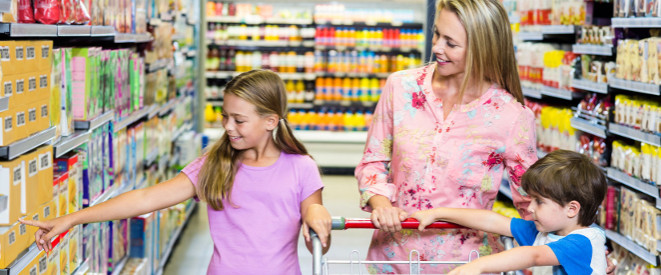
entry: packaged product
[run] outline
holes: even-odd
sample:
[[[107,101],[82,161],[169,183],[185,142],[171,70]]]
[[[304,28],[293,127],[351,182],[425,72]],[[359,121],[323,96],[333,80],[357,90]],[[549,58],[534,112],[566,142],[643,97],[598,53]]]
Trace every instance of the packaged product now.
[[[34,16],[37,21],[44,24],[56,24],[61,22],[62,13],[61,8],[61,3],[57,0],[34,0]]]

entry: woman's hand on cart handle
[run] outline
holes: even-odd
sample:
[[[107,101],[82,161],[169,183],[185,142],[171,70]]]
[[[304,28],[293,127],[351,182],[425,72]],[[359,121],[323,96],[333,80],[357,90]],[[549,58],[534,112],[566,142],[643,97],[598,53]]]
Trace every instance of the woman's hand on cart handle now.
[[[378,207],[373,209],[371,216],[371,220],[375,227],[382,230],[386,232],[392,233],[400,231],[402,228],[401,222],[408,218],[409,214],[405,211],[399,208],[390,206],[391,207]]]

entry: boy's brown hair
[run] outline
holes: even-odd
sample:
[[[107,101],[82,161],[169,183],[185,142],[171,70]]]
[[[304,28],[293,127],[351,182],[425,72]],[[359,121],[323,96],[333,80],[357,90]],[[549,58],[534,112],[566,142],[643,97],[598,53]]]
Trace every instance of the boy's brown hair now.
[[[607,180],[603,170],[592,162],[588,157],[576,152],[565,150],[557,150],[548,154],[533,164],[524,174],[522,178],[522,186],[523,190],[530,194],[538,195],[542,197],[550,199],[563,206],[572,201],[577,201],[581,206],[578,219],[578,223],[583,226],[589,226],[595,222],[598,208],[605,196],[607,185]]]

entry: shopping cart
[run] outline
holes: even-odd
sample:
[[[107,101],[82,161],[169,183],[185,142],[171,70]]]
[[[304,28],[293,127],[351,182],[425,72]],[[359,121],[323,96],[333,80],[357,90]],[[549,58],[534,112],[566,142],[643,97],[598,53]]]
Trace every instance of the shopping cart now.
[[[357,266],[358,274],[362,274],[361,267],[365,264],[409,264],[409,274],[420,274],[420,264],[464,264],[473,260],[479,257],[479,252],[474,250],[470,252],[469,256],[467,261],[420,261],[420,255],[417,250],[412,250],[409,254],[409,261],[366,261],[361,259],[356,249],[351,254],[352,260],[329,260],[322,257],[322,246],[319,237],[311,229],[311,233],[313,248],[313,275],[329,274],[329,265],[346,265]],[[357,218],[332,217],[332,230],[363,229],[377,229],[370,219]],[[466,228],[455,224],[443,222],[435,222],[426,227],[426,229],[449,229]],[[410,218],[401,223],[403,229],[418,229],[419,223],[416,219]],[[513,242],[512,238],[506,237],[501,238],[506,250],[513,248]],[[507,272],[506,275],[514,275],[516,272]],[[352,267],[351,274],[354,274]]]

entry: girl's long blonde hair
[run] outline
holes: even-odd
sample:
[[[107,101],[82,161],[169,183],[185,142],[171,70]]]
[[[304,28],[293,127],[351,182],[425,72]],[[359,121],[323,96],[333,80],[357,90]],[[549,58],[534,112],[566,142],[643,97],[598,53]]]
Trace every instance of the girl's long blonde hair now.
[[[275,114],[280,118],[279,125],[274,136],[274,142],[278,149],[289,154],[309,155],[306,149],[294,136],[291,129],[286,121],[287,109],[287,101],[284,83],[276,73],[266,70],[253,70],[235,77],[226,85],[225,94],[232,94],[254,105],[257,112],[262,117]],[[238,159],[240,151],[236,150],[231,146],[228,135],[224,133],[220,139],[207,151],[205,161],[200,171],[197,190],[199,198],[205,201],[215,210],[224,210],[223,199],[230,199],[235,174],[238,168]]]
[[[497,84],[515,97],[520,103],[524,103],[518,72],[509,19],[503,5],[497,0],[440,0],[437,6],[436,17],[438,17],[441,10],[445,9],[456,14],[467,32],[467,46],[465,76],[461,85],[460,94],[462,96],[470,80],[485,80]]]

